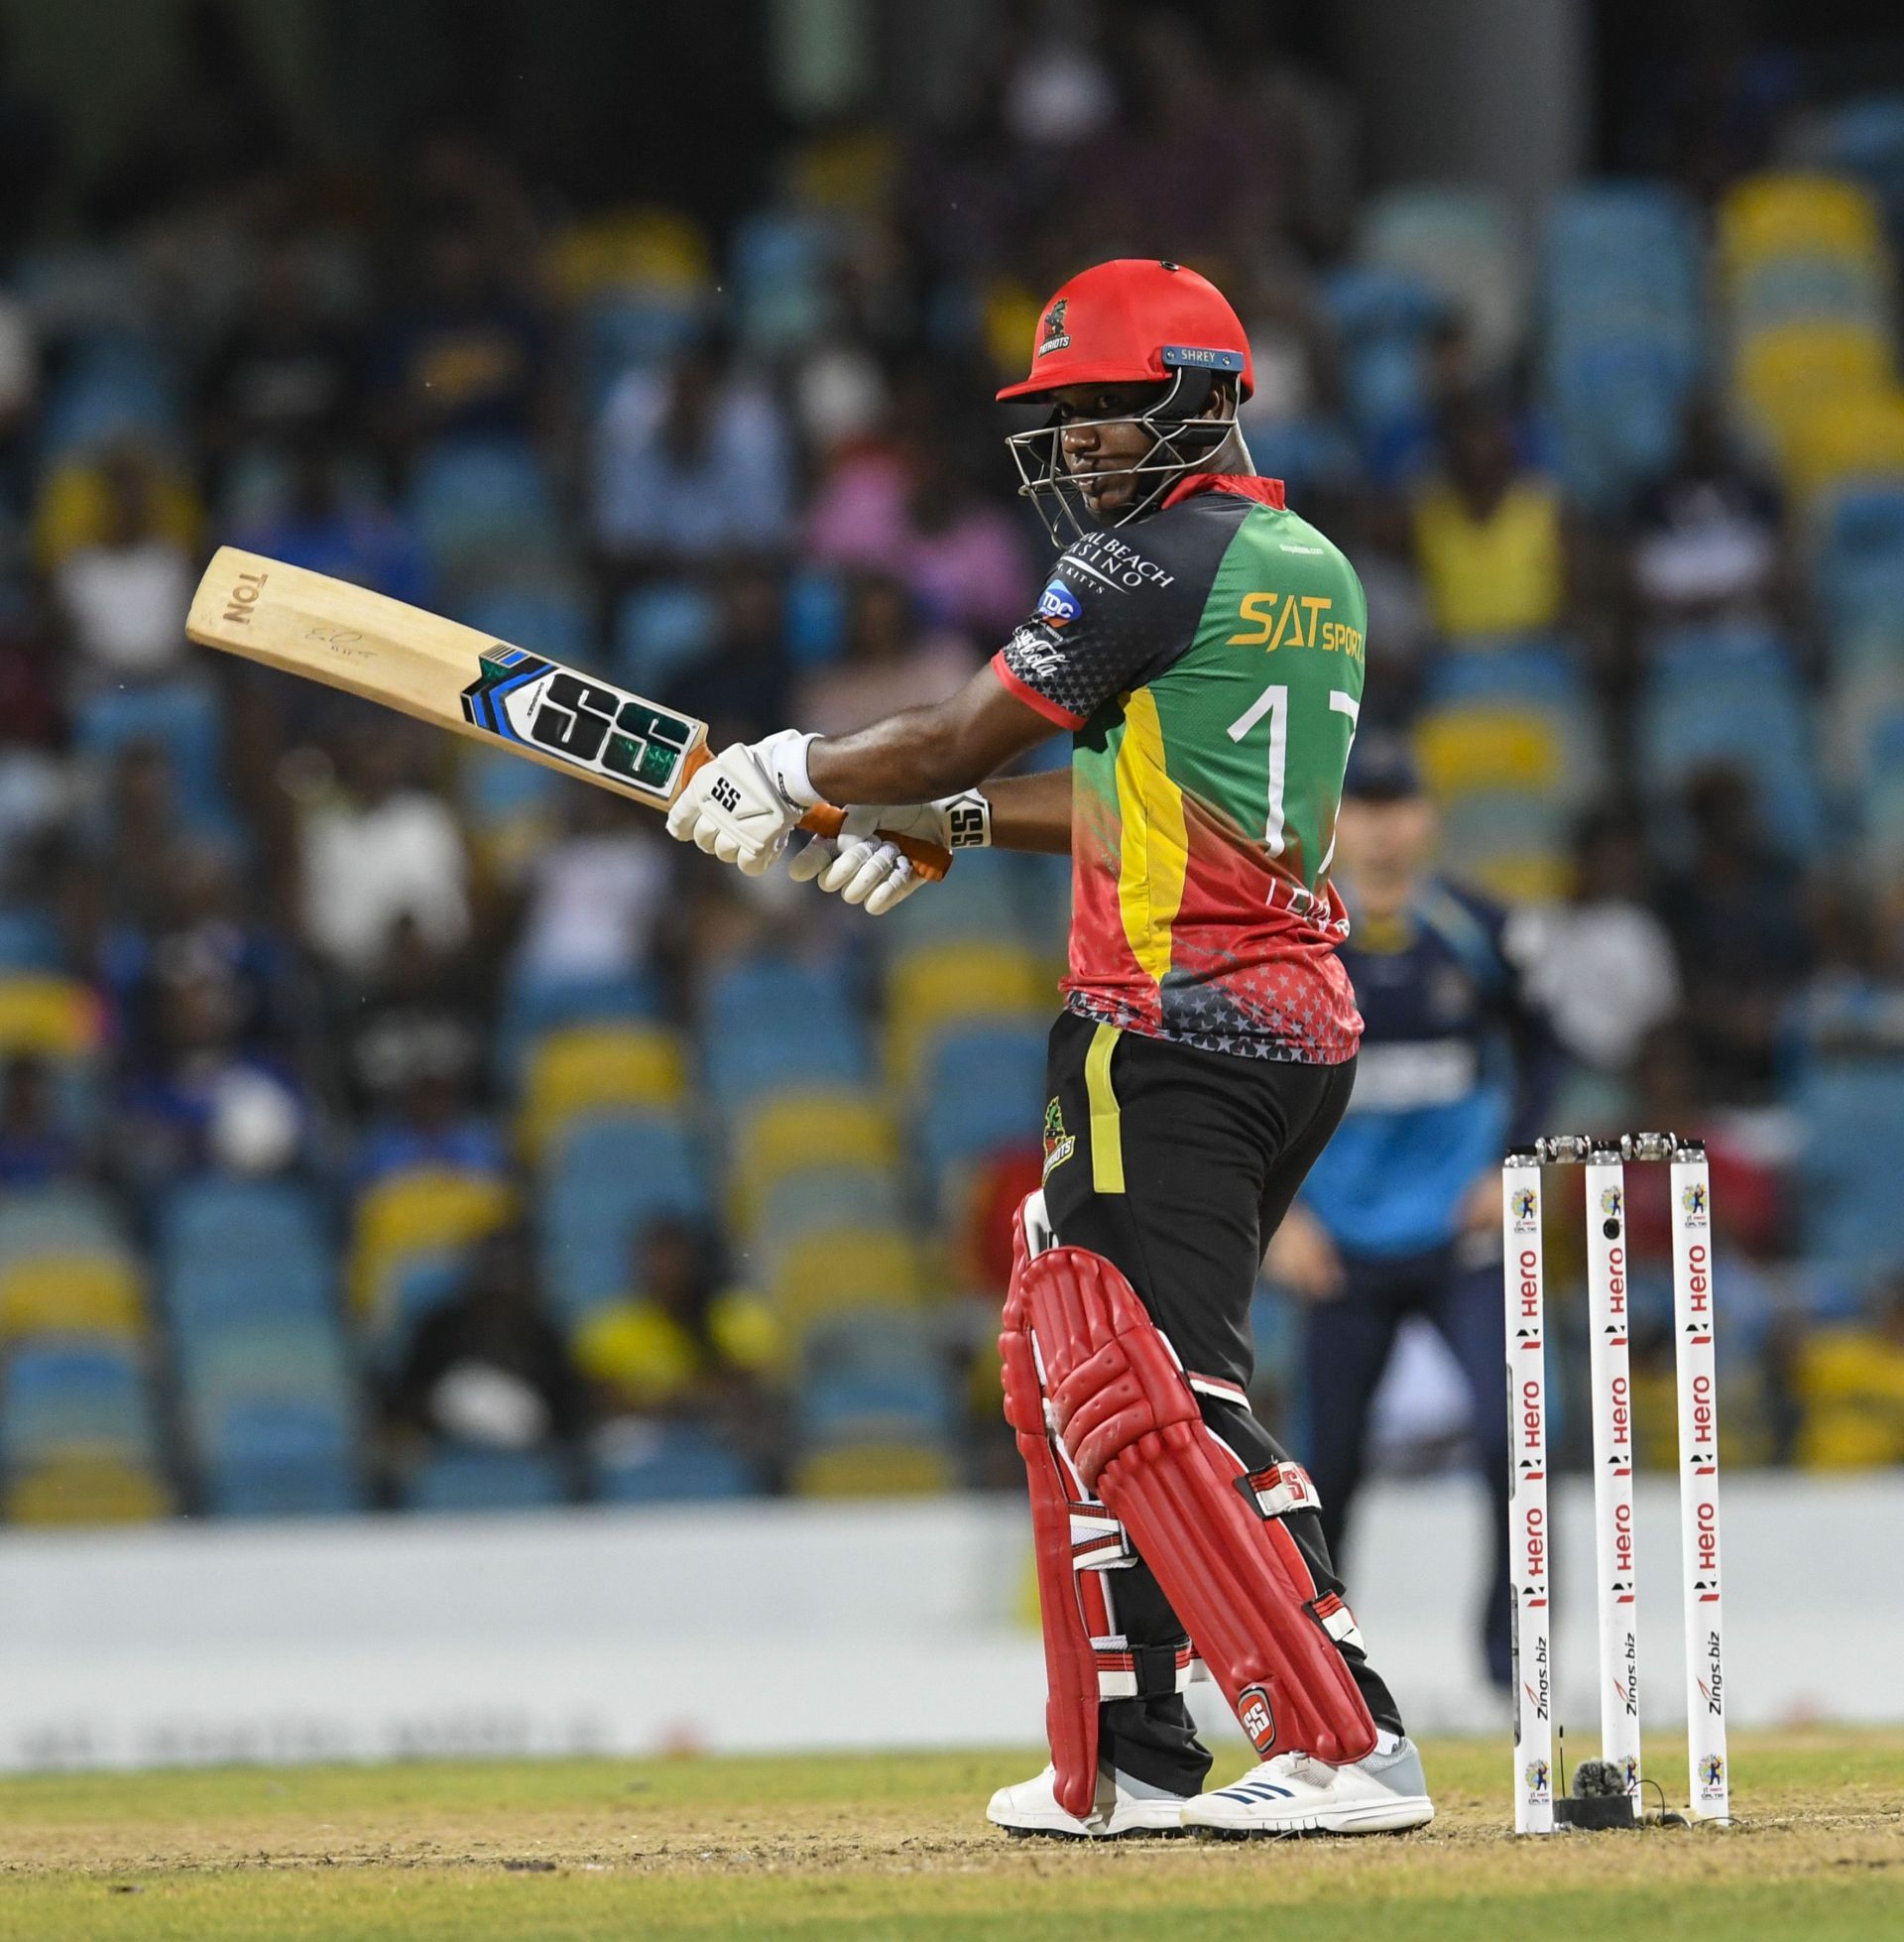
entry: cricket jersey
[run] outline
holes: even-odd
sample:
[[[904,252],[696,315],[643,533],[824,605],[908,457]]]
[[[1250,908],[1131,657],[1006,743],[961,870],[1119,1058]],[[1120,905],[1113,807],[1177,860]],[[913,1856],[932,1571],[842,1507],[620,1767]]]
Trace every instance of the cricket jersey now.
[[[1212,1051],[1312,1064],[1338,1064],[1355,1055],[1363,1026],[1337,949],[1349,925],[1330,874],[1343,780],[1363,693],[1367,614],[1362,585],[1340,548],[1286,508],[1280,480],[1201,473],[1180,481],[1153,516],[1082,538],[1059,559],[1034,611],[993,660],[999,678],[1027,704],[1073,732],[1073,910],[1066,1007],[1095,1022]]]

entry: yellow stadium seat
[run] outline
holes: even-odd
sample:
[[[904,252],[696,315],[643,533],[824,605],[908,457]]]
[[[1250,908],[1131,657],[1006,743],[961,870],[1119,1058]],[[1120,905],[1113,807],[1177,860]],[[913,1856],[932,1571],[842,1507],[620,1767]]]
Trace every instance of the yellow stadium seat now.
[[[632,288],[691,297],[711,282],[712,268],[705,234],[692,218],[667,208],[624,208],[568,227],[557,236],[550,251],[549,266],[554,285],[564,299],[572,303],[610,290]]]
[[[955,1480],[952,1466],[944,1452],[929,1445],[900,1443],[856,1445],[817,1452],[797,1462],[792,1481],[797,1494],[810,1497],[865,1498],[938,1495],[952,1490]]]
[[[147,1522],[172,1514],[171,1494],[162,1480],[148,1469],[117,1456],[74,1452],[33,1467],[14,1477],[6,1490],[4,1513],[7,1521],[25,1525],[66,1525]]]
[[[1878,478],[1894,485],[1904,480],[1904,390],[1894,386],[1861,396],[1839,399],[1825,403],[1795,425],[1786,452],[1788,481],[1800,498],[1808,499],[1853,481]]]
[[[672,1033],[651,1026],[579,1025],[549,1031],[535,1044],[528,1058],[518,1132],[525,1156],[534,1162],[568,1122],[601,1111],[663,1110],[678,1106],[685,1093],[685,1063],[679,1042]]]
[[[798,1335],[820,1319],[854,1309],[911,1307],[920,1300],[921,1276],[917,1251],[909,1236],[895,1230],[838,1229],[799,1237],[780,1250],[769,1274],[769,1291],[776,1314],[790,1334]]]
[[[1555,722],[1549,716],[1522,708],[1478,705],[1447,708],[1426,717],[1417,728],[1417,751],[1430,790],[1438,797],[1447,798],[1482,789],[1548,790],[1560,785],[1566,770],[1565,748]]]
[[[1054,996],[1047,968],[1035,954],[1006,942],[974,942],[912,951],[893,962],[887,979],[888,1072],[902,1089],[916,1080],[933,1036],[948,1023],[976,1019],[1019,1018],[1048,1019]]]
[[[1738,397],[1765,425],[1782,446],[1802,432],[1804,420],[1822,406],[1844,399],[1865,396],[1890,384],[1893,371],[1892,350],[1882,333],[1843,322],[1794,322],[1754,334],[1738,346],[1733,365]]]
[[[0,1342],[17,1335],[44,1332],[98,1334],[133,1340],[143,1333],[144,1319],[139,1276],[132,1263],[116,1255],[75,1253],[31,1256],[0,1266]]]
[[[769,1096],[749,1114],[735,1142],[730,1186],[731,1211],[737,1227],[750,1228],[774,1183],[789,1173],[819,1165],[833,1166],[860,1165],[887,1171],[900,1156],[900,1142],[892,1118],[866,1094],[843,1090],[782,1092]]]
[[[81,983],[53,975],[29,974],[0,979],[0,1055],[29,1054],[59,1058],[78,1057],[93,1051],[100,1043],[102,1032],[101,1009],[92,991]]]
[[[464,1247],[503,1226],[515,1213],[515,1195],[507,1182],[493,1174],[428,1166],[392,1175],[370,1186],[357,1205],[349,1280],[357,1311],[370,1316],[380,1310],[393,1274],[416,1255]]]
[[[1882,263],[1885,253],[1882,225],[1874,201],[1864,189],[1844,179],[1821,174],[1769,173],[1745,179],[1726,192],[1719,207],[1717,233],[1720,262],[1728,275],[1777,255],[1839,255],[1869,263]]]

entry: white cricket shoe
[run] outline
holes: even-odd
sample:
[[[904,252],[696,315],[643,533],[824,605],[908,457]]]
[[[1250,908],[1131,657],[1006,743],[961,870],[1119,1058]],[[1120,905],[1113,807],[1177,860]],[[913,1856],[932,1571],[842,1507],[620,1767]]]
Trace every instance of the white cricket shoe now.
[[[1088,1839],[1108,1839],[1136,1834],[1180,1835],[1184,1796],[1165,1791],[1120,1771],[1100,1771],[1092,1811],[1082,1820],[1060,1806],[1055,1797],[1055,1767],[1048,1764],[1036,1778],[998,1789],[987,1808],[987,1819],[1013,1834],[1042,1834]]]
[[[1186,1829],[1228,1837],[1290,1836],[1314,1833],[1349,1835],[1404,1831],[1425,1826],[1435,1817],[1419,1756],[1412,1742],[1403,1737],[1390,1752],[1372,1754],[1359,1763],[1337,1767],[1300,1753],[1277,1755],[1226,1788],[1203,1793],[1184,1804],[1182,1818]]]

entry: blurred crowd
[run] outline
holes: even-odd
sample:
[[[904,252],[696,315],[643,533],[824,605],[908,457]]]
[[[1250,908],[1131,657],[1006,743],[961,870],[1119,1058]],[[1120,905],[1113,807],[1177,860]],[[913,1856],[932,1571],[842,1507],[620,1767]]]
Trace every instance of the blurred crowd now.
[[[1828,155],[1834,125],[1794,103],[1725,181],[1583,189],[1532,226],[1479,192],[1361,194],[1346,103],[1267,44],[1224,49],[1163,10],[1104,35],[1029,24],[943,127],[851,123],[788,139],[758,208],[715,229],[690,207],[568,208],[466,132],[424,133],[373,178],[306,161],[253,93],[206,85],[155,126],[77,231],[53,230],[17,179],[0,297],[0,1349],[124,1336],[149,1428],[149,1489],[36,1490],[26,1376],[0,1443],[13,1516],[251,1505],[211,1484],[232,1397],[265,1467],[300,1389],[279,1364],[219,1362],[218,1232],[192,1254],[190,1206],[253,1207],[266,1308],[281,1232],[309,1238],[341,1502],[516,1502],[491,1453],[543,1461],[521,1501],[670,1494],[654,1452],[689,1450],[697,1489],[929,1487],[1010,1477],[989,1353],[1004,1212],[1037,1170],[1034,1024],[1062,949],[1063,875],[980,856],[888,936],[818,897],[675,855],[654,818],[540,771],[189,647],[181,617],[211,546],[236,543],[429,606],[708,719],[716,742],[792,725],[835,733],[957,686],[1034,597],[1046,543],[1012,498],[993,389],[1019,371],[1048,289],[1101,255],[1167,253],[1216,277],[1250,326],[1259,377],[1244,421],[1258,464],[1356,559],[1370,600],[1368,720],[1415,736],[1450,875],[1539,914],[1543,994],[1571,1062],[1558,1121],[1670,1127],[1711,1144],[1736,1457],[1824,1465],[1904,1461],[1904,1226],[1888,1172],[1904,1131],[1904,445],[1823,453],[1790,428],[1869,390],[1893,421],[1891,300],[1904,149]],[[864,1367],[784,1287],[752,1131],[774,1102],[771,1044],[726,1071],[748,1028],[803,1038],[807,1014],[749,1015],[830,987],[852,1044],[783,1088],[849,1093],[889,1131],[838,1231],[894,1235],[892,1361]],[[940,1005],[1016,1062],[957,1128],[922,1132],[934,1043],[895,1044],[896,1008],[938,959],[993,967],[997,1002]],[[603,1163],[603,1267],[573,1285],[553,1208],[568,1145],[602,1109],[667,1135]],[[1849,227],[1780,249],[1751,197],[1798,181]],[[1396,1463],[1443,1462],[1460,1429],[1399,1394],[1387,1419]],[[1670,1443],[1670,1339],[1640,1339],[1642,1433]],[[104,1296],[24,1270],[79,1256],[121,1263],[134,1314]],[[632,1061],[620,1092],[559,1076],[562,1034]],[[1293,1409],[1278,1297],[1263,1293],[1263,1386]],[[1864,276],[1880,291],[1881,369],[1861,365]],[[868,1420],[867,1463],[836,1462],[827,1424]],[[470,1454],[475,1482],[419,1483],[443,1452]],[[392,1206],[430,1182],[414,1248]],[[1574,280],[1620,300],[1596,323]],[[644,1045],[680,1063],[642,1078]]]

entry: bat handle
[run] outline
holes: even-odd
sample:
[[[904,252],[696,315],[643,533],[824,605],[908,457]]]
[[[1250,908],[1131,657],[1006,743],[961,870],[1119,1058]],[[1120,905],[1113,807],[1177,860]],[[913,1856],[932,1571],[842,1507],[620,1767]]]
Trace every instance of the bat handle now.
[[[941,846],[886,830],[876,830],[877,835],[894,845],[911,863],[916,873],[926,882],[942,881],[952,862],[951,852]],[[843,827],[845,812],[832,804],[821,803],[803,815],[800,826],[813,834],[825,838],[836,838]]]
[[[942,880],[951,866],[953,856],[944,847],[892,832],[876,831],[884,840],[892,842],[909,860],[920,877],[929,883]],[[818,837],[836,839],[843,828],[845,812],[834,805],[821,803],[804,813],[799,826]],[[682,766],[681,779],[683,783],[713,757],[704,743],[689,754]]]

